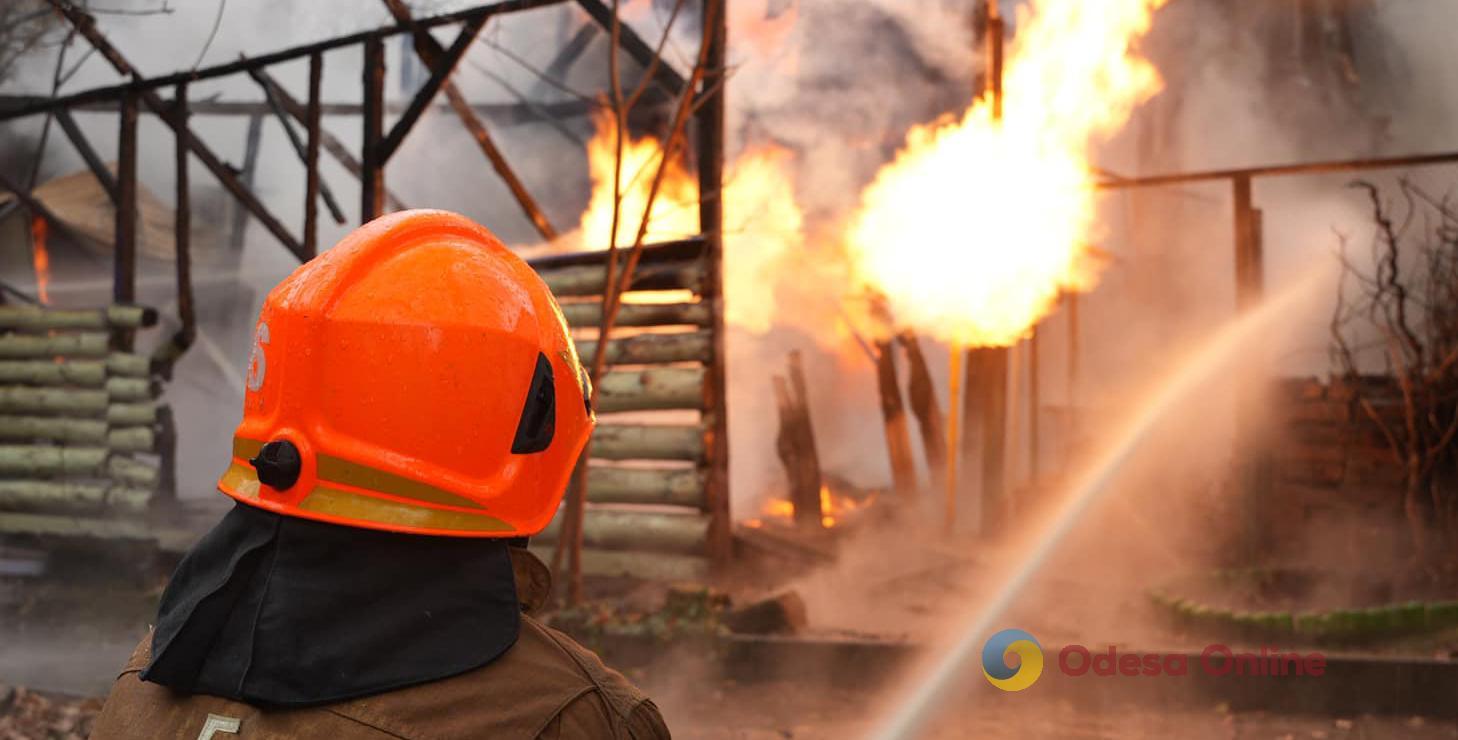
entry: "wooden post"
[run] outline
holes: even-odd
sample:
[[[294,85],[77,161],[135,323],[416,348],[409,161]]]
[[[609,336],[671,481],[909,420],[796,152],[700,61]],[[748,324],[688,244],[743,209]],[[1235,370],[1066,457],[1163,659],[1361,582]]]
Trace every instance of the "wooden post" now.
[[[1268,518],[1266,512],[1274,487],[1274,463],[1269,447],[1260,437],[1258,422],[1265,397],[1263,381],[1247,381],[1237,390],[1236,425],[1236,448],[1243,488],[1244,530],[1243,557],[1247,563],[1255,563],[1267,549]],[[1243,174],[1232,178],[1234,207],[1236,298],[1237,311],[1244,313],[1260,303],[1263,287],[1262,213],[1253,206],[1251,177]]]
[[[249,115],[245,144],[244,161],[239,175],[242,186],[251,192],[253,188],[262,131],[262,113]],[[247,208],[240,202],[235,202],[230,244],[235,249],[240,249],[244,246],[246,227],[249,213]]]
[[[987,93],[991,99],[994,120],[1002,120],[1003,96],[1003,53],[1005,30],[1005,24],[1000,14],[998,0],[987,0],[988,19],[986,44],[987,58],[986,77]]]
[[[121,304],[135,303],[137,212],[137,94],[128,91],[122,98],[118,147],[118,201],[115,214],[114,261],[114,302]],[[119,350],[130,351],[132,343],[132,332],[122,329],[113,333],[113,342]]]
[[[380,156],[380,144],[383,128],[383,103],[385,70],[383,41],[372,37],[364,42],[363,88],[363,133],[361,149],[361,223],[366,223],[381,215],[383,208],[383,171]]]
[[[904,332],[897,337],[907,356],[908,372],[907,397],[918,423],[927,465],[933,485],[945,479],[947,435],[942,412],[937,399],[933,382],[917,336],[910,332]]]
[[[713,568],[721,571],[732,555],[732,522],[730,508],[730,482],[728,464],[728,414],[723,275],[724,252],[722,192],[725,139],[724,79],[726,74],[727,25],[724,0],[703,0],[703,17],[713,19],[711,27],[705,30],[702,43],[707,44],[700,93],[703,97],[696,119],[700,230],[706,242],[708,273],[701,299],[711,306],[712,355],[706,367],[704,430],[708,470],[706,506],[710,514],[709,551]]]
[[[322,72],[322,54],[315,52],[309,58],[308,94],[305,120],[306,138],[304,162],[306,170],[303,239],[303,250],[310,257],[317,255],[318,226],[317,197],[320,185],[319,164],[321,119],[320,99]]]
[[[1080,365],[1080,298],[1078,292],[1067,292],[1065,296],[1067,303],[1067,320],[1068,324],[1066,369],[1067,373],[1067,422],[1064,463],[1065,467],[1071,464],[1078,432],[1078,389]]]
[[[1008,359],[1009,349],[1005,347],[986,347],[970,350],[967,355],[964,389],[964,419],[969,432],[976,423],[980,429],[980,435],[965,434],[963,448],[964,461],[970,461],[980,450],[981,490],[978,529],[985,535],[995,532],[999,526],[1004,503]]]
[[[1036,484],[1039,469],[1040,429],[1039,411],[1040,407],[1040,367],[1039,344],[1040,324],[1035,324],[1027,342],[1028,350],[1028,456],[1028,468],[1030,482]]]
[[[903,501],[912,502],[918,487],[918,483],[895,360],[894,345],[889,339],[876,342],[878,388],[892,476],[893,488]]]
[[[823,514],[820,493],[823,484],[808,403],[807,390],[799,353],[791,352],[789,363],[789,381],[779,375],[772,378],[779,413],[780,425],[777,441],[777,450],[785,469],[790,486],[789,495],[796,525],[807,528],[821,528]]]
[[[181,325],[170,344],[170,348],[161,352],[163,359],[159,364],[163,375],[170,378],[173,363],[194,342],[196,329],[194,302],[191,278],[191,255],[190,248],[191,222],[189,164],[189,149],[187,140],[188,94],[186,82],[176,85],[173,114],[179,123],[175,129],[175,165],[176,195],[174,231],[178,313]],[[167,420],[171,422],[170,411]]]

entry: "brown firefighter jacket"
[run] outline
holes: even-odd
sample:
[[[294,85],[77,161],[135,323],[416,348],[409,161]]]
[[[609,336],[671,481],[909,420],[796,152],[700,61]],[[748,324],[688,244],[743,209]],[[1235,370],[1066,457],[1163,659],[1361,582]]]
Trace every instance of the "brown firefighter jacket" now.
[[[460,675],[412,687],[322,706],[294,709],[267,709],[212,696],[183,694],[138,678],[151,659],[151,635],[142,641],[120,675],[93,729],[92,740],[144,738],[151,740],[265,740],[307,738],[345,740],[489,738],[493,740],[544,739],[665,740],[671,737],[655,705],[620,675],[568,637],[523,614],[518,642],[496,661]],[[544,602],[550,586],[546,567],[529,553],[513,548],[512,559],[524,611],[531,612]]]

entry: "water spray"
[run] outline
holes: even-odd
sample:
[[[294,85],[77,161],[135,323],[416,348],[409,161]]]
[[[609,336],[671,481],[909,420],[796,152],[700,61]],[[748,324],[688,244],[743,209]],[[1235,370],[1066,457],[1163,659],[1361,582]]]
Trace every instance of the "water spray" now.
[[[1066,503],[1006,582],[995,591],[991,601],[969,615],[957,632],[954,644],[930,650],[927,654],[940,656],[911,682],[911,686],[868,736],[877,740],[906,740],[919,736],[961,684],[966,672],[963,667],[980,656],[982,644],[989,631],[1093,503],[1099,499],[1114,476],[1177,402],[1201,388],[1250,341],[1257,339],[1324,285],[1329,266],[1323,265],[1274,298],[1226,325],[1157,387],[1106,451],[1096,459],[1069,495]]]

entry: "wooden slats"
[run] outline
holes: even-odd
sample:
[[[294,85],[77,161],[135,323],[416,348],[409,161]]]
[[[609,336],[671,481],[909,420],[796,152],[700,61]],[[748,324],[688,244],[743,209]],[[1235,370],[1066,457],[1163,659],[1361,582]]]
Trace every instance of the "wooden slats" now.
[[[605,373],[600,384],[598,409],[600,413],[653,410],[698,409],[702,406],[705,371],[702,367],[657,367],[638,370],[612,371]]]
[[[599,465],[590,465],[588,472],[589,501],[597,503],[632,504],[657,504],[696,507],[701,505],[705,477],[700,470],[693,468],[640,468]]]
[[[682,261],[648,265],[640,264],[635,271],[631,290],[671,290],[686,289],[698,292],[702,287],[706,275],[702,261]],[[539,273],[550,289],[558,296],[593,296],[602,294],[605,282],[605,266],[595,265],[579,265],[540,271]]]
[[[711,313],[707,303],[625,303],[620,307],[616,321],[616,327],[633,327],[687,325],[706,327],[711,323]],[[600,326],[602,317],[601,301],[584,301],[562,304],[561,309],[570,327],[577,329],[586,329]]]
[[[688,332],[640,334],[608,341],[607,360],[608,365],[659,364],[696,361],[703,362],[710,356],[712,345],[712,335],[706,330]],[[594,356],[598,342],[594,340],[576,341],[579,357],[590,358]]]
[[[148,307],[125,305],[114,305],[101,309],[49,309],[36,306],[0,306],[0,330],[39,332],[62,330],[83,330],[102,331],[113,328],[136,328],[151,327],[158,322],[157,310]]]
[[[593,436],[592,455],[597,458],[612,460],[626,460],[631,459],[700,461],[703,456],[703,432],[699,426],[631,424],[603,424],[598,426]]]
[[[709,519],[696,511],[684,513],[634,510],[626,506],[619,509],[589,506],[586,512],[583,530],[584,546],[593,548],[674,553],[684,555],[703,555]],[[535,539],[544,542],[555,542],[561,519],[560,515]]]
[[[109,338],[106,333],[79,333],[77,334],[60,334],[53,336],[32,336],[11,334],[0,338],[0,358],[80,357],[102,357],[108,354]]]

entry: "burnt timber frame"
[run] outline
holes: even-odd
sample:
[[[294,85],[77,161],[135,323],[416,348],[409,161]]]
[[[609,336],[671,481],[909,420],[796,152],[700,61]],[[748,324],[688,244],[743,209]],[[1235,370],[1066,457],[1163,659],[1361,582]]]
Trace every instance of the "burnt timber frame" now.
[[[54,115],[74,147],[116,205],[114,292],[119,303],[134,300],[136,287],[137,173],[136,129],[139,114],[151,114],[175,133],[178,193],[176,219],[178,304],[183,328],[157,352],[156,366],[168,369],[196,336],[188,233],[191,221],[187,168],[189,157],[198,159],[240,206],[301,262],[318,253],[318,199],[328,197],[317,166],[321,148],[362,181],[361,220],[369,220],[390,207],[404,208],[384,185],[384,167],[428,108],[448,107],[456,113],[538,230],[550,240],[556,233],[481,124],[481,114],[584,115],[596,107],[578,100],[556,104],[472,105],[453,87],[451,75],[486,23],[494,16],[565,4],[573,0],[502,0],[428,18],[412,19],[403,3],[387,0],[397,24],[183,72],[153,77],[142,76],[97,28],[93,17],[69,0],[45,0],[127,81],[55,97],[0,96],[0,122],[40,114]],[[704,269],[700,304],[710,336],[704,364],[702,442],[707,475],[702,507],[710,521],[706,542],[711,569],[724,566],[731,554],[732,523],[729,516],[722,258],[722,203],[726,13],[704,13],[716,19],[707,37],[706,70],[694,100],[695,144],[690,161],[697,165],[700,184],[700,235],[692,239]],[[297,236],[254,194],[249,179],[218,156],[190,127],[190,116],[242,114],[259,123],[268,115],[284,125],[306,171],[303,232]],[[430,70],[430,78],[404,107],[385,103],[383,40],[406,33],[414,35],[418,54]],[[319,97],[324,52],[362,46],[366,56],[360,104],[324,104]],[[76,110],[118,112],[121,130],[118,173],[113,177],[72,118]],[[645,67],[655,86],[673,97],[691,84],[625,23],[620,25],[620,50]],[[188,84],[239,74],[249,74],[265,93],[261,102],[188,101]],[[304,102],[294,98],[268,74],[268,66],[308,58],[310,87]],[[357,156],[319,124],[323,115],[361,115],[365,143]],[[0,173],[0,186],[10,190],[29,211],[74,236],[74,232],[31,194]],[[575,0],[593,22],[606,29],[613,24],[612,11],[602,0]],[[458,37],[446,48],[429,34],[430,29],[459,24]],[[398,111],[402,115],[386,130],[383,115]],[[302,142],[291,128],[289,117],[303,126]],[[574,45],[581,47],[591,38],[581,30]],[[641,282],[651,285],[655,271],[647,269]],[[448,99],[446,107],[432,102],[443,91]],[[705,10],[724,0],[701,0]],[[173,92],[170,101],[160,95],[165,88]]]

